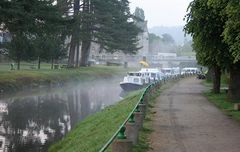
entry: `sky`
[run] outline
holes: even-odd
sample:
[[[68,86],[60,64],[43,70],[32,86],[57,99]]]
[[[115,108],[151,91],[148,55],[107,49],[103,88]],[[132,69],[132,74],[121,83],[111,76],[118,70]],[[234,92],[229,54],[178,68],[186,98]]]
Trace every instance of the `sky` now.
[[[151,28],[157,26],[176,26],[183,25],[185,24],[185,20],[184,22],[183,19],[186,14],[187,8],[189,4],[192,0],[129,0],[130,4],[130,7],[132,14],[137,6],[143,9],[145,13],[145,20],[149,21],[148,22],[148,27]]]

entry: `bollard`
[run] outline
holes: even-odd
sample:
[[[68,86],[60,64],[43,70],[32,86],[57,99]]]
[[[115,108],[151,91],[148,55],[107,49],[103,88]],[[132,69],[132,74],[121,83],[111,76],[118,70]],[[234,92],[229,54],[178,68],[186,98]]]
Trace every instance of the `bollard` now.
[[[126,124],[126,132],[127,140],[128,138],[131,142],[132,140],[133,145],[136,145],[138,141],[138,129],[135,122],[134,118],[134,114],[132,114],[129,120]]]
[[[240,111],[240,103],[235,103],[234,106],[234,110],[239,111]]]
[[[155,82],[152,87],[153,91],[153,94],[157,93],[156,92]]]
[[[113,142],[112,147],[112,152],[131,152],[132,148],[132,141],[131,141],[127,139],[117,139]]]
[[[144,114],[143,113],[139,111],[139,107],[138,105],[134,113],[135,122],[138,129],[138,130],[142,129],[143,125]]]
[[[148,91],[144,94],[143,99],[143,103],[147,105],[148,105],[149,97],[149,91]]]
[[[140,103],[139,106],[140,113],[141,111],[144,115],[145,117],[146,111],[146,104],[142,103]]]
[[[120,130],[117,136],[117,139],[113,141],[115,142],[112,143],[112,152],[131,152],[133,143],[128,139],[126,137],[124,133],[126,129],[124,126],[120,129]]]

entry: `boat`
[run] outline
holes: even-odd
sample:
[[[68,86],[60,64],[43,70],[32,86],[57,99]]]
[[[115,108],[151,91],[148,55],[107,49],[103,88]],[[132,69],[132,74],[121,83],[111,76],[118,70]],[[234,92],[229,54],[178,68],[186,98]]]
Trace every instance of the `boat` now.
[[[163,80],[165,76],[164,73],[162,73],[159,69],[155,68],[142,68],[140,71],[140,72],[142,75],[142,76],[145,80],[145,82],[150,83],[156,81]]]
[[[128,71],[127,76],[126,75],[121,83],[120,81],[120,85],[122,89],[126,91],[137,90],[142,88],[146,86],[146,85],[155,81],[163,80],[164,79],[164,75],[161,71],[156,68],[142,68],[140,71],[136,72],[129,72]]]
[[[121,83],[120,81],[120,85],[123,90],[128,91],[137,90],[142,88],[147,85],[147,83],[144,78],[141,72],[129,72],[128,71],[127,76],[126,75]]]

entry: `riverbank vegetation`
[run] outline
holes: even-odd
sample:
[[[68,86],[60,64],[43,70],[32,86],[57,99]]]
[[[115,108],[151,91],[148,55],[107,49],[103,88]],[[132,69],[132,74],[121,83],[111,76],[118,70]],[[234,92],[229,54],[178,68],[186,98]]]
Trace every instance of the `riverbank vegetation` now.
[[[215,94],[211,92],[207,92],[203,94],[208,98],[209,101],[213,103],[227,115],[239,121],[240,123],[240,111],[238,111],[234,110],[234,103],[230,101],[229,100],[227,97],[227,93],[225,91],[221,91],[219,94]]]
[[[99,151],[112,136],[117,130],[127,117],[139,100],[142,91],[138,91],[130,95],[123,100],[116,104],[117,105],[110,106],[99,112],[95,114],[90,116],[81,122],[63,139],[54,145],[50,147],[49,152],[65,152],[80,151],[78,150],[89,152],[94,152]]]
[[[208,98],[208,100],[214,104],[227,115],[239,121],[240,123],[240,111],[238,111],[234,110],[234,102],[240,102],[235,100],[231,100],[226,96],[228,96],[226,86],[228,86],[229,80],[229,75],[224,74],[221,78],[221,86],[223,86],[219,94],[216,94],[209,90],[203,94]],[[204,81],[204,85],[207,87],[211,88],[212,87],[212,83],[213,82],[205,80],[207,81]]]
[[[16,91],[25,88],[33,88],[38,87],[42,85],[45,86],[49,86],[57,84],[62,84],[66,82],[77,81],[89,81],[108,78],[116,76],[121,76],[125,74],[129,69],[127,68],[112,66],[94,66],[90,67],[85,67],[73,69],[62,69],[50,70],[45,68],[40,70],[1,70],[0,75],[0,89],[1,93],[9,92],[12,91]]]

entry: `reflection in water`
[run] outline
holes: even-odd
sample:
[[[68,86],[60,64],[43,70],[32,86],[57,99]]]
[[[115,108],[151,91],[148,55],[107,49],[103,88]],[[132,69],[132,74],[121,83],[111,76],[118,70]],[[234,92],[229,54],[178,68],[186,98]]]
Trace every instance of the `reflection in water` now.
[[[108,83],[80,84],[72,88],[70,87],[66,87],[61,89],[56,92],[47,93],[43,95],[33,95],[22,97],[4,99],[0,99],[0,151],[8,152],[39,152],[46,151],[50,144],[60,139],[76,125],[76,123],[82,120],[87,116],[100,110],[104,107],[118,101],[121,90],[119,86],[119,80],[111,81],[106,82]]]

